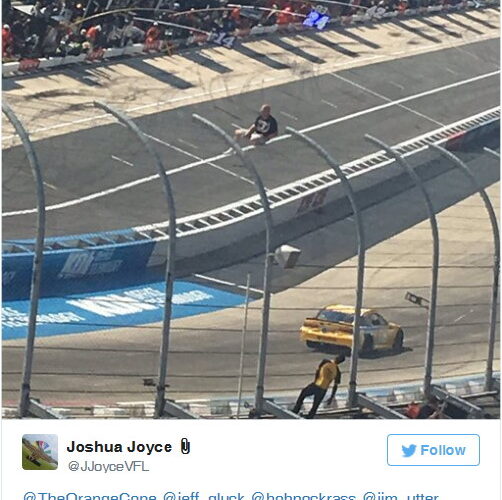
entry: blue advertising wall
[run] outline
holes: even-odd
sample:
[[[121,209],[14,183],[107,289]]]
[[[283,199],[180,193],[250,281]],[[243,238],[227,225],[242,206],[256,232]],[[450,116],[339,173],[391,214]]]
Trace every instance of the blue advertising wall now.
[[[120,283],[124,284],[126,275],[130,278],[138,274],[144,273],[155,243],[149,240],[101,247],[94,249],[76,249],[51,251],[44,254],[42,270],[42,295],[50,295],[56,292],[56,288],[64,289],[67,284],[73,283],[77,280],[91,279],[95,277],[106,276],[109,287]],[[22,299],[29,297],[33,259],[33,253],[17,254],[3,254],[2,286],[4,298],[8,300]]]

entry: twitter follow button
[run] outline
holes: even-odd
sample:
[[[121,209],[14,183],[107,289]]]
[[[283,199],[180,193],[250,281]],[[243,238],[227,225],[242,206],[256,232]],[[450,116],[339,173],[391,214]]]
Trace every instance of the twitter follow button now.
[[[387,439],[387,463],[391,466],[477,466],[480,462],[480,437],[476,434],[388,434]]]

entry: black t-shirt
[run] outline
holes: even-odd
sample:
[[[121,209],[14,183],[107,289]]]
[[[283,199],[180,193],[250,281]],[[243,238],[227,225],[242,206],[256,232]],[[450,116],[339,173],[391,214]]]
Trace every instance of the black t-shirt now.
[[[436,411],[431,405],[427,404],[420,409],[420,410],[417,417],[419,419],[427,419],[432,416],[435,412]]]
[[[266,137],[272,134],[277,133],[278,129],[277,121],[271,115],[266,119],[262,118],[260,114],[255,121],[254,126],[255,124],[255,132],[262,135]]]

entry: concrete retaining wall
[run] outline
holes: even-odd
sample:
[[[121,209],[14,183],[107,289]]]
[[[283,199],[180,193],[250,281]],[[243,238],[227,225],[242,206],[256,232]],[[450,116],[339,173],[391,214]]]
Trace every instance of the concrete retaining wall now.
[[[93,248],[92,241],[96,241],[96,234],[61,237],[56,240],[60,249],[47,251],[44,255],[42,281],[43,295],[54,294],[70,285],[74,288],[83,280],[104,279],[97,289],[125,286],[134,281],[140,280],[164,266],[167,247],[167,237],[149,238],[145,236],[144,240],[131,240],[133,234],[138,233],[136,229],[99,234],[100,245]],[[212,227],[200,228],[185,232],[178,238],[177,261],[193,261],[213,253],[230,252],[247,239],[260,236],[264,228],[262,209],[258,209]],[[336,179],[319,187],[272,204],[275,226],[287,224],[321,207],[329,205],[345,198],[340,182]],[[3,300],[15,300],[28,298],[33,258],[32,250],[23,251],[23,242],[18,242],[16,252],[10,253],[4,249],[3,258]],[[356,192],[365,192],[402,174],[400,168],[392,161],[388,160],[349,176]],[[485,135],[497,133],[500,122],[496,120],[472,129],[443,142],[449,148],[451,144],[456,149],[481,140]],[[419,151],[411,156],[415,168],[426,171],[432,167],[430,151]],[[269,197],[285,188],[282,187],[269,191]],[[252,257],[253,245],[246,250]],[[220,207],[212,212],[224,211],[226,207]],[[117,236],[121,236],[123,243],[117,243]],[[192,219],[196,220],[197,215],[179,220]],[[26,241],[24,245],[28,246],[34,243]]]

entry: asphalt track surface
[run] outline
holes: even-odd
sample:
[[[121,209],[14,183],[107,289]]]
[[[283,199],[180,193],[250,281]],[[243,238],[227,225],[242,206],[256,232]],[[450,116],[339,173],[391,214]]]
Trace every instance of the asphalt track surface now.
[[[255,119],[256,111],[263,102],[271,103],[282,134],[286,125],[307,131],[341,162],[349,161],[376,150],[363,140],[364,133],[369,133],[391,143],[397,143],[495,106],[499,100],[499,40],[489,40],[338,72],[283,85],[142,117],[136,122],[154,138],[156,146],[171,174],[179,217],[204,211],[255,194],[255,190],[246,173],[234,156],[219,158],[226,147],[221,140],[191,121],[191,113],[197,113],[210,119],[230,132],[237,126],[247,126]],[[48,212],[47,234],[51,236],[117,229],[163,221],[167,218],[160,183],[151,173],[155,168],[136,142],[122,126],[110,124],[38,141],[37,152],[45,171]],[[35,202],[22,151],[16,147],[3,151],[3,222],[4,240],[28,238],[34,233]],[[308,150],[282,136],[266,146],[248,150],[267,186],[272,188],[323,170],[325,166]],[[214,157],[218,158],[207,163],[198,160]]]
[[[361,139],[367,131],[393,144],[499,104],[498,41],[493,40],[337,73],[302,82],[142,118],[138,121],[153,135],[166,142],[174,137],[194,144],[189,114],[195,111],[231,130],[231,123],[248,124],[260,103],[270,101],[282,128],[288,124],[302,129],[339,118],[338,123],[310,132],[341,161],[349,161],[374,150]],[[435,376],[443,377],[482,372],[486,355],[487,313],[490,293],[491,235],[481,201],[471,195],[461,174],[450,171],[426,183],[438,212],[451,207],[439,216],[442,248]],[[371,207],[365,214],[369,244],[365,304],[380,307],[387,318],[405,326],[405,351],[398,355],[383,354],[360,362],[360,384],[381,385],[420,379],[423,372],[426,314],[402,300],[406,289],[427,296],[430,277],[430,233],[417,192],[411,189]],[[275,274],[266,387],[267,393],[294,393],[311,380],[316,364],[328,353],[311,352],[299,341],[298,328],[304,318],[326,303],[353,302],[355,275],[353,221],[348,218],[291,242],[303,250],[301,265],[289,274]],[[143,386],[143,377],[156,377],[160,328],[159,324],[37,340],[32,394],[51,404],[83,405],[152,399],[151,389]],[[236,394],[243,311],[239,308],[182,319],[174,322],[169,370],[170,395],[178,399]],[[143,177],[143,172],[111,159],[111,154],[138,166],[144,159],[121,127],[111,125],[38,142],[41,158],[47,164],[48,182],[57,188],[48,192],[50,204],[59,203]],[[164,220],[162,203],[153,201],[161,195],[152,182],[67,209],[51,211],[50,228],[52,234],[110,229]],[[182,214],[198,212],[254,193],[249,184],[207,164],[173,174]],[[284,139],[250,152],[270,188],[326,168]],[[33,208],[27,184],[14,169],[21,160],[16,150],[4,151],[4,212]],[[11,404],[16,400],[22,361],[22,341],[4,342],[3,357],[3,404]],[[250,312],[246,345],[244,392],[251,395],[254,387],[261,301],[254,301]],[[499,163],[483,153],[471,158],[471,165],[499,208]],[[251,273],[253,288],[260,288],[261,258],[216,272],[201,280],[221,279],[243,285],[247,271]],[[27,237],[33,222],[29,216],[3,217],[5,238]],[[224,147],[201,129],[197,139],[204,145],[191,154],[207,157],[221,153]],[[158,145],[172,169],[186,165],[187,155]],[[391,105],[390,101],[451,85],[448,89],[404,102],[403,106]],[[243,171],[230,158],[214,163],[242,177]],[[359,111],[389,104],[362,116],[342,119]],[[473,78],[479,79],[462,85],[458,83]],[[362,89],[361,85],[386,99]],[[281,111],[298,118],[287,118]]]
[[[441,240],[441,268],[434,362],[434,376],[440,378],[482,373],[485,365],[493,245],[489,226],[482,202],[470,190],[462,174],[451,170],[425,184],[437,209]],[[431,237],[422,202],[415,189],[409,189],[364,211],[368,243],[364,304],[378,308],[385,317],[402,325],[405,332],[405,350],[397,355],[383,352],[377,356],[360,360],[359,384],[364,385],[391,385],[420,380],[423,373],[427,312],[405,301],[404,294],[408,290],[428,298],[430,282]],[[272,310],[271,315],[266,385],[266,394],[294,394],[309,382],[319,361],[333,353],[310,351],[299,339],[298,329],[303,319],[328,303],[353,303],[356,274],[354,223],[348,218],[290,242],[303,250],[299,268],[286,272],[274,271]],[[87,406],[91,404],[153,400],[151,389],[143,386],[143,378],[156,378],[161,325],[133,326],[100,332],[37,339],[32,389],[34,396],[54,405]],[[241,307],[173,321],[169,363],[170,398],[187,399],[236,395],[238,379],[243,311]],[[5,405],[15,404],[22,364],[23,341],[3,342],[3,396]],[[259,334],[261,301],[251,303],[245,351],[244,394],[251,395],[254,389]],[[491,157],[479,153],[470,163],[482,184],[486,186],[495,208],[499,212],[499,164]],[[253,287],[260,288],[263,256],[249,262],[213,273],[204,280],[218,279],[243,284],[250,272]],[[499,369],[500,345],[497,339],[495,369]],[[342,382],[342,389],[346,389],[348,364]]]

